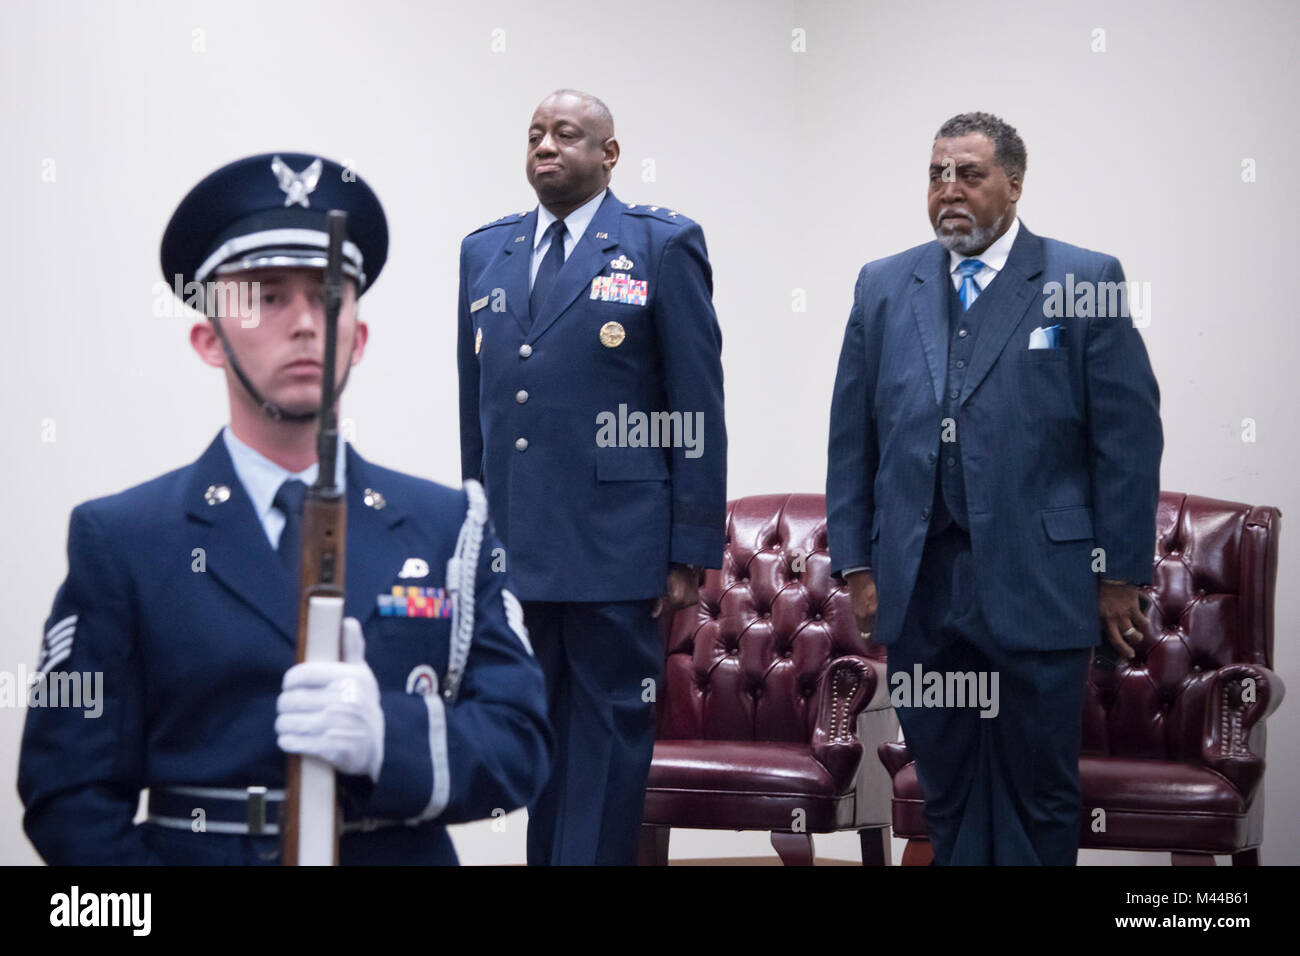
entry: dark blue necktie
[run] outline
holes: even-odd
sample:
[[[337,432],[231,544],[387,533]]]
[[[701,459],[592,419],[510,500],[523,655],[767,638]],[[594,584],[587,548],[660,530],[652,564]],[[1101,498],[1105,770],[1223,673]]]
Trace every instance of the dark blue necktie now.
[[[299,479],[285,479],[273,499],[273,506],[281,512],[285,519],[285,525],[279,539],[277,551],[287,571],[296,577],[300,568],[301,532],[302,513],[307,490],[306,484]]]
[[[537,271],[530,296],[530,323],[538,318],[565,260],[564,251],[564,240],[566,233],[566,227],[563,220],[556,220],[547,228],[544,238],[550,236],[550,245]]]

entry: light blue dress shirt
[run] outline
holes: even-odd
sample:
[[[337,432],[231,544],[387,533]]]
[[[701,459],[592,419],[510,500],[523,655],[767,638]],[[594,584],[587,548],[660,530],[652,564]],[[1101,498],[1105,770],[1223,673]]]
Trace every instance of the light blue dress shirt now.
[[[315,481],[319,467],[317,462],[298,473],[292,473],[270,460],[234,435],[228,424],[222,434],[236,472],[253,505],[256,514],[266,533],[272,549],[276,550],[286,521],[285,516],[272,504],[276,494],[286,479],[293,478],[301,480],[309,486]],[[336,460],[336,483],[340,489],[345,488],[345,463],[346,443],[340,434],[339,450]]]
[[[973,278],[981,293],[1004,267],[1009,257],[1010,252],[1020,228],[1020,222],[1018,216],[1005,233],[989,246],[984,252],[974,256],[966,256],[950,250],[950,277],[955,289],[960,290],[962,278],[956,271],[959,264],[967,258],[976,258],[985,265]]]
[[[566,262],[574,247],[581,238],[607,193],[608,189],[602,189],[595,197],[565,217],[566,232],[564,253]],[[534,247],[530,273],[530,292],[541,262],[551,245],[551,241],[545,231],[558,219],[543,206],[539,204],[537,224],[534,237]]]

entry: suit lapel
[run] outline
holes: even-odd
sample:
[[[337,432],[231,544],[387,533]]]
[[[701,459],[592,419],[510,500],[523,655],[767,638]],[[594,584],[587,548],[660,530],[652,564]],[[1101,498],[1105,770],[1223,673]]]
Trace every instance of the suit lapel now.
[[[936,404],[942,404],[948,357],[948,342],[946,290],[944,286],[948,253],[938,242],[934,242],[929,250],[923,255],[914,272],[915,284],[911,295],[912,306],[922,347],[931,375]]]
[[[512,228],[505,230],[507,234],[501,250],[486,274],[495,282],[499,281],[505,295],[506,308],[518,325],[522,333],[527,333],[529,325],[529,289],[531,256],[538,214],[535,208]]]
[[[206,571],[275,627],[283,638],[296,646],[297,630],[298,583],[284,567],[270,542],[228,454],[221,433],[193,466],[185,495],[187,514],[195,529],[195,545],[204,549]],[[222,488],[228,489],[228,497],[221,493]]]
[[[963,405],[989,372],[1013,332],[1019,325],[1026,311],[1035,298],[1038,283],[1034,280],[1042,273],[1043,259],[1041,239],[1027,230],[1022,223],[1006,264],[979,298],[990,297],[983,310],[983,315],[959,403]]]
[[[528,332],[527,341],[532,343],[544,333],[582,292],[589,288],[592,278],[602,271],[608,259],[608,252],[617,246],[619,227],[624,208],[611,191],[607,191],[606,196],[556,277],[555,284]]]
[[[271,545],[226,449],[220,433],[193,467],[186,493],[187,512],[197,531],[196,545],[205,549],[207,572],[273,625],[283,638],[296,647],[300,581],[291,579]],[[377,486],[372,467],[347,444],[347,561],[345,569],[345,612],[363,622],[377,610],[377,595],[388,590],[397,572],[386,557],[393,552],[389,530],[405,519],[405,512],[390,489]],[[228,499],[220,501],[220,494],[207,495],[211,487],[230,489]],[[208,505],[209,496],[218,503]]]
[[[348,444],[347,449],[347,547],[348,561],[345,570],[345,609],[348,616],[356,617],[363,625],[370,616],[376,612],[378,595],[389,590],[399,568],[394,564],[403,557],[395,552],[390,530],[406,518],[397,490],[386,486],[369,464]]]

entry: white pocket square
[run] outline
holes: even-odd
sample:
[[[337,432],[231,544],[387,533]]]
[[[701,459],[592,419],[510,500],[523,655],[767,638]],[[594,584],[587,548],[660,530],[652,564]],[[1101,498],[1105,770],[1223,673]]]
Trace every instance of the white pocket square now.
[[[1059,347],[1059,324],[1048,327],[1038,327],[1031,331],[1028,342],[1028,349],[1053,349]]]

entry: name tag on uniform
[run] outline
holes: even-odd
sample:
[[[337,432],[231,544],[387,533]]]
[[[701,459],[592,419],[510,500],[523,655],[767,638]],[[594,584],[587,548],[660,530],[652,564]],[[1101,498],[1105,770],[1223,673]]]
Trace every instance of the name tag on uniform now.
[[[390,593],[380,594],[377,600],[380,616],[437,618],[449,620],[452,616],[454,597],[443,588],[393,586]]]
[[[614,302],[631,305],[646,306],[648,298],[648,280],[634,280],[626,273],[616,272],[607,276],[598,276],[593,279],[590,294],[590,300]]]
[[[483,308],[488,305],[491,296],[484,296],[470,303],[470,312],[473,313]]]

